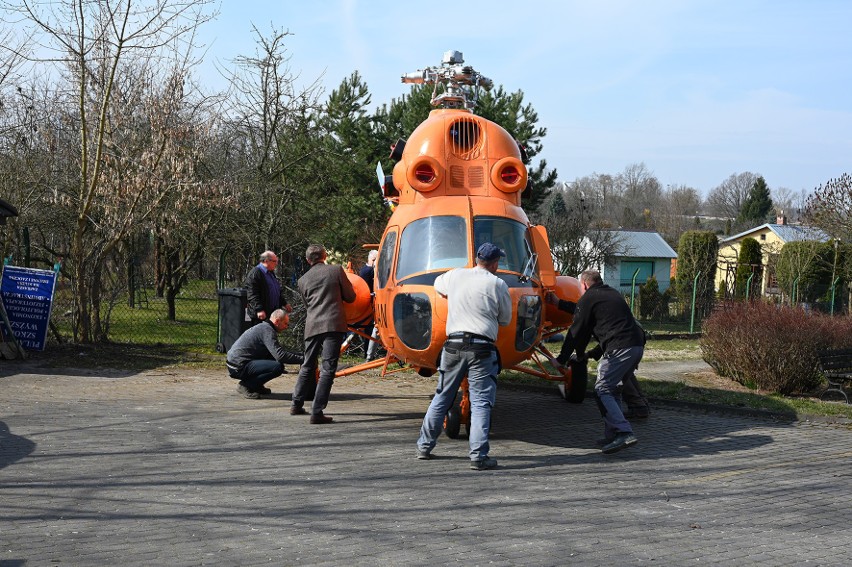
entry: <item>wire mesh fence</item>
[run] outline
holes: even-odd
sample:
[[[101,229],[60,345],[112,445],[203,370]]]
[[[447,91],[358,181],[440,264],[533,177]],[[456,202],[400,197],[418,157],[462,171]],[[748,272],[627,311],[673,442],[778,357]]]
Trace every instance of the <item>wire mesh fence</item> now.
[[[217,260],[211,260],[195,269],[196,277],[188,280],[171,299],[166,287],[157,287],[150,261],[117,264],[112,271],[115,276],[104,283],[99,306],[99,336],[110,342],[151,346],[164,345],[214,350],[221,341],[224,325],[240,325],[240,320],[222,319],[220,290],[241,287],[246,267],[246,260],[225,262],[224,255]],[[849,284],[838,282],[833,285],[799,281],[792,290],[773,288],[751,295],[750,299],[722,292],[702,302],[688,291],[677,294],[673,288],[661,290],[655,285],[635,284],[620,289],[635,316],[651,333],[699,333],[704,320],[714,310],[714,304],[732,300],[769,302],[837,315],[849,315],[852,295]],[[74,293],[69,277],[65,274],[57,280],[48,341],[75,341],[74,328],[76,308]],[[298,274],[295,270],[285,269],[279,279],[293,308],[290,318],[290,328],[280,336],[281,343],[294,350],[301,350],[305,315],[305,309],[295,284]],[[358,350],[358,344],[353,344],[352,352]]]

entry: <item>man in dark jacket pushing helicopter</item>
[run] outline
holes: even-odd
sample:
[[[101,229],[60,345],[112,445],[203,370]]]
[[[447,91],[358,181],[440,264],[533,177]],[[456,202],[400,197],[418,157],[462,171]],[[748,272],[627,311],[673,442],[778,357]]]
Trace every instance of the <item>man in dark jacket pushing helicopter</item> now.
[[[636,444],[637,440],[629,423],[622,412],[617,395],[617,388],[624,378],[637,367],[644,353],[644,332],[635,320],[627,304],[619,291],[603,283],[600,273],[593,270],[586,270],[580,276],[582,294],[576,305],[573,322],[567,334],[557,361],[562,365],[566,365],[575,349],[579,360],[586,359],[585,349],[593,335],[597,338],[603,351],[603,356],[598,366],[598,374],[594,389],[597,403],[605,424],[605,436],[603,442],[602,452],[607,454],[616,452]],[[553,302],[552,296],[548,295],[547,300]]]

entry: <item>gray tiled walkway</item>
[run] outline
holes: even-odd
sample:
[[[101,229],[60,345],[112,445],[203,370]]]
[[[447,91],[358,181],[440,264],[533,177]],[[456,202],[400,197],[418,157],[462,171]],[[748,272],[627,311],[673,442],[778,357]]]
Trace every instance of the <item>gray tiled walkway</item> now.
[[[6,363],[0,372],[0,565],[278,565],[301,564],[354,565],[584,565],[685,564],[849,565],[852,554],[852,431],[842,426],[787,423],[658,407],[649,421],[636,423],[639,446],[606,458],[592,445],[602,431],[595,404],[569,405],[553,393],[500,389],[493,422],[492,453],[501,463],[495,472],[468,471],[465,441],[441,439],[433,462],[414,459],[414,441],[433,386],[432,379],[353,377],[337,380],[328,412],[338,421],[330,426],[310,426],[306,418],[287,415],[293,375],[271,382],[277,398],[252,401],[235,396],[235,382],[213,371],[174,370],[124,376],[25,373],[40,372]]]

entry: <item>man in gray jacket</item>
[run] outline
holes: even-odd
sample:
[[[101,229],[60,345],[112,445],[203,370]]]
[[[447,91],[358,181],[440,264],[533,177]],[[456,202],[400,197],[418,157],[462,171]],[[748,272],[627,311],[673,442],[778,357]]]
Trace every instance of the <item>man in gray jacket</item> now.
[[[333,418],[324,414],[337,368],[341,346],[347,331],[347,325],[343,304],[353,302],[356,297],[354,289],[342,267],[326,264],[327,252],[321,245],[312,245],[307,248],[306,259],[311,268],[298,280],[298,288],[303,297],[307,310],[304,335],[305,345],[304,361],[300,369],[293,395],[291,415],[305,414],[304,403],[315,389],[310,420],[311,424],[325,424],[333,422]],[[318,384],[315,380],[317,360],[321,356],[322,361]]]
[[[288,327],[289,317],[283,309],[277,309],[271,313],[270,317],[259,324],[246,330],[234,343],[227,353],[226,364],[230,377],[240,380],[237,390],[240,394],[249,399],[258,399],[262,395],[269,395],[271,390],[265,387],[265,383],[281,375],[284,371],[284,363],[301,364],[304,357],[300,354],[285,350],[278,341],[278,334]]]

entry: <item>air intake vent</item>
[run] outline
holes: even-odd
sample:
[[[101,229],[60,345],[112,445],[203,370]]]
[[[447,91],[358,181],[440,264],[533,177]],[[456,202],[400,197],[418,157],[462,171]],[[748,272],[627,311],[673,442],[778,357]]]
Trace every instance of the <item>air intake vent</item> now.
[[[480,188],[484,186],[484,169],[481,167],[469,167],[469,182],[471,188]]]
[[[481,148],[481,136],[479,124],[473,118],[466,118],[455,121],[451,124],[448,132],[450,141],[451,151],[458,157],[464,159],[472,159],[478,157],[480,146]]]
[[[450,166],[450,186],[453,188],[464,188],[464,167],[455,165],[457,166]]]

